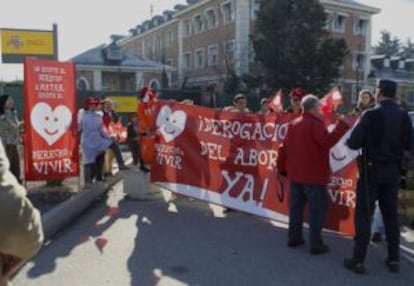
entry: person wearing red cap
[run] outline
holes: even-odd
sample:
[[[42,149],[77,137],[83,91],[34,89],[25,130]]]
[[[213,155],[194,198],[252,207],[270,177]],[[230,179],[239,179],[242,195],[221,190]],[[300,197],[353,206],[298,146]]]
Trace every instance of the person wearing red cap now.
[[[300,88],[295,88],[291,90],[289,94],[290,100],[290,106],[286,111],[287,113],[300,114],[302,111],[301,104],[301,100],[306,96],[306,92],[304,89]]]
[[[140,100],[137,107],[137,111],[139,122],[139,136],[148,136],[155,132],[153,124],[154,120],[155,113],[158,102],[156,98],[156,92],[152,89],[148,87],[143,87],[140,92]],[[141,164],[140,169],[145,172],[148,172],[149,170],[145,165]]]
[[[100,107],[101,101],[93,97],[90,97],[85,105],[89,108],[83,113],[79,129],[81,133],[81,144],[83,152],[84,173],[85,181],[85,185],[90,185],[93,179],[102,180],[102,173],[105,151],[110,148],[114,153],[116,159],[120,170],[125,170],[129,169],[124,163],[118,144],[112,140],[104,130],[103,127],[102,117],[97,112]]]
[[[148,87],[143,87],[140,92],[140,101],[138,105],[137,110],[139,121],[139,130],[141,134],[150,134],[153,130],[154,113],[157,105],[156,92],[152,89]]]

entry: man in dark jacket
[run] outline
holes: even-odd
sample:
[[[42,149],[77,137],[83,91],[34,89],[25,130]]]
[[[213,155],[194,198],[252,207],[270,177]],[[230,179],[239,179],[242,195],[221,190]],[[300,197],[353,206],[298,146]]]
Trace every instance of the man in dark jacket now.
[[[321,233],[327,211],[328,201],[327,185],[330,177],[329,155],[329,151],[340,139],[345,134],[348,129],[348,125],[345,121],[339,120],[334,130],[329,134],[323,120],[319,100],[316,96],[310,95],[306,95],[302,101],[303,115],[297,119],[293,121],[288,130],[283,146],[279,151],[278,164],[278,169],[281,174],[286,174],[291,183],[291,193],[288,242],[288,247],[296,247],[305,243],[302,232],[303,224],[303,212],[307,201],[309,205],[310,247],[311,254],[315,255],[325,253],[329,251],[329,249],[322,240]]]
[[[375,108],[367,111],[353,131],[347,143],[350,148],[356,150],[362,149],[362,160],[357,188],[357,197],[355,213],[355,244],[352,258],[344,260],[344,266],[351,271],[361,274],[365,272],[364,263],[370,238],[371,219],[375,204],[378,199],[384,222],[388,244],[388,256],[386,263],[391,272],[399,272],[399,243],[400,237],[397,206],[398,193],[400,182],[400,169],[404,151],[411,149],[411,141],[412,127],[408,113],[396,104],[395,99],[397,86],[395,82],[387,80],[379,80],[376,90],[376,100],[379,105]]]

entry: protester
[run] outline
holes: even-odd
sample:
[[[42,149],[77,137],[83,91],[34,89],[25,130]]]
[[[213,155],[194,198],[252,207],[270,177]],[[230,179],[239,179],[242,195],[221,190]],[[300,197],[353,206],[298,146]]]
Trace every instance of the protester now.
[[[290,100],[290,107],[285,111],[288,113],[299,114],[302,112],[301,107],[301,101],[304,97],[306,95],[306,91],[304,89],[300,88],[294,88],[296,89],[292,89],[289,94]]]
[[[115,105],[113,101],[109,98],[105,98],[103,101],[102,112],[103,114],[102,118],[105,131],[108,133],[109,137],[110,137],[115,141],[117,140],[116,139],[112,133],[111,126],[118,118],[118,116],[115,111],[114,109]],[[112,150],[108,149],[105,153],[104,164],[104,175],[105,177],[109,177],[113,175],[112,172],[112,166],[114,158],[114,154]]]
[[[10,164],[8,160],[2,143],[0,141],[0,286],[8,285],[7,281],[27,260],[31,258],[37,253],[41,246],[43,241],[43,236],[40,213],[33,206],[26,196],[26,191],[17,181],[9,169]]]
[[[245,95],[241,93],[239,93],[235,95],[233,101],[233,106],[226,107],[222,110],[226,111],[238,113],[247,113],[251,111],[247,108],[247,99]]]
[[[263,98],[260,100],[260,104],[261,108],[258,112],[259,115],[269,115],[273,112],[272,111],[269,107],[269,99],[267,98]]]
[[[156,96],[156,92],[152,89],[148,87],[143,87],[140,92],[140,101],[138,105],[137,110],[139,121],[139,131],[141,135],[149,135],[155,131],[153,126],[155,113],[158,102]]]
[[[329,251],[328,247],[323,241],[321,233],[327,211],[328,201],[327,185],[330,177],[329,154],[330,148],[334,146],[346,132],[348,128],[346,121],[339,120],[334,130],[329,133],[324,123],[319,101],[317,97],[313,95],[307,95],[302,100],[303,115],[293,121],[289,127],[282,147],[279,151],[279,155],[277,164],[279,173],[288,177],[290,181],[291,190],[290,213],[289,221],[288,242],[288,247],[297,247],[305,243],[303,236],[303,214],[306,203],[308,203],[310,234],[310,250],[311,254],[316,255],[325,253]]]
[[[19,183],[21,183],[20,157],[18,148],[21,143],[21,136],[22,124],[18,119],[16,110],[14,108],[14,104],[13,100],[11,96],[7,94],[0,96],[0,137],[4,145],[6,152],[8,158],[10,163],[10,170],[15,176]]]
[[[373,94],[368,90],[361,90],[359,94],[358,101],[356,109],[356,112],[361,114],[363,112],[374,107],[375,107],[375,99]]]
[[[133,164],[136,165],[140,164],[140,170],[146,172],[150,171],[149,170],[145,165],[145,164],[140,155],[140,148],[139,144],[140,140],[139,133],[139,125],[138,118],[136,113],[131,113],[129,117],[127,128],[127,140],[130,151],[132,155],[133,160]]]
[[[412,125],[408,113],[400,108],[395,102],[397,83],[387,80],[380,80],[377,85],[375,97],[379,106],[365,112],[360,121],[355,127],[347,143],[350,148],[355,150],[362,149],[363,162],[357,185],[357,194],[355,214],[355,242],[352,258],[344,259],[344,267],[356,273],[361,274],[365,272],[364,263],[370,238],[372,213],[374,209],[375,202],[377,199],[383,216],[388,244],[388,257],[385,262],[390,271],[399,272],[399,249],[400,237],[397,206],[398,192],[400,185],[400,167],[405,150],[411,150]]]
[[[95,98],[88,98],[88,110],[84,112],[80,128],[82,136],[81,141],[83,151],[83,155],[85,180],[85,185],[90,185],[95,177],[98,180],[102,180],[102,171],[105,151],[110,148],[114,153],[116,159],[120,170],[125,170],[129,169],[124,163],[121,152],[117,143],[112,140],[104,130],[103,127],[102,117],[97,112],[101,102]]]

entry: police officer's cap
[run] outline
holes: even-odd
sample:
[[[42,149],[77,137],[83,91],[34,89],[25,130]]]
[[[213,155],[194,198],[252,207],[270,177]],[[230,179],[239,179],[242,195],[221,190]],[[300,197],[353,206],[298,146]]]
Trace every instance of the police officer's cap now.
[[[396,96],[396,92],[397,86],[396,82],[389,80],[385,80],[381,79],[378,83],[378,88],[380,88],[384,97],[393,98]]]

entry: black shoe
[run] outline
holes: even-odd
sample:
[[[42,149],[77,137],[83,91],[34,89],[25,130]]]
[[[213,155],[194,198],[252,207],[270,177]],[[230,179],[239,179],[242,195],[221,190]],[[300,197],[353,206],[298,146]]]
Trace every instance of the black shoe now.
[[[150,171],[146,166],[142,165],[141,164],[140,169],[141,171],[146,172],[146,173]]]
[[[371,241],[375,243],[379,243],[383,240],[382,239],[381,233],[377,232],[373,233],[371,240]]]
[[[131,169],[127,166],[123,165],[124,166],[119,166],[119,170],[129,170]]]
[[[388,258],[385,262],[386,266],[388,267],[390,271],[395,273],[399,272],[399,262],[397,261],[393,261],[389,259]]]
[[[327,245],[323,244],[317,247],[311,248],[310,253],[313,255],[318,255],[326,253],[330,251],[329,247]]]
[[[345,258],[343,263],[344,267],[349,270],[357,274],[364,274],[365,272],[365,268],[363,263],[356,263],[353,259],[349,258]]]
[[[300,246],[305,244],[305,240],[303,238],[301,239],[293,239],[288,241],[288,247],[293,248]]]

